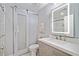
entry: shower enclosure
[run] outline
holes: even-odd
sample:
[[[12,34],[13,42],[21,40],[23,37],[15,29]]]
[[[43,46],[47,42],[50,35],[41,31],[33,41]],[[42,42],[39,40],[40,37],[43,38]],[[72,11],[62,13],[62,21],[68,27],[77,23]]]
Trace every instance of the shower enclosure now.
[[[7,4],[5,4],[5,8],[3,9],[5,9],[5,13],[3,14],[0,8],[0,40],[1,40],[0,43],[0,56],[1,54],[4,55],[22,55],[27,53],[28,51],[29,53],[28,47],[33,44],[36,43],[37,36],[38,22],[38,14],[34,12],[32,12],[27,9],[18,8],[18,6],[7,6]],[[3,20],[6,20],[4,24],[5,24],[5,26],[5,28],[3,28],[5,31],[5,39],[3,42],[2,37],[3,33],[2,35],[1,31],[2,33],[1,29],[2,29],[1,26],[3,27],[4,25],[1,25],[1,24],[2,22],[1,23],[2,17],[5,19]],[[6,16],[4,17],[3,17],[4,14]],[[4,42],[5,42],[5,44],[1,43]],[[11,24],[10,22],[11,20]],[[2,48],[2,52],[1,50]]]

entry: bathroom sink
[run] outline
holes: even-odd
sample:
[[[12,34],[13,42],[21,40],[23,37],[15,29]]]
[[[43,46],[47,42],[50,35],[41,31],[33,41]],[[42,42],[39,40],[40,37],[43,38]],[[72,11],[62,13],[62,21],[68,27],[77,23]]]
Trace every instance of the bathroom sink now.
[[[43,38],[38,40],[52,47],[54,47],[67,53],[71,55],[78,55],[79,57],[79,52],[78,54],[79,50],[79,45],[77,44],[73,44],[65,41],[53,39],[54,38]]]

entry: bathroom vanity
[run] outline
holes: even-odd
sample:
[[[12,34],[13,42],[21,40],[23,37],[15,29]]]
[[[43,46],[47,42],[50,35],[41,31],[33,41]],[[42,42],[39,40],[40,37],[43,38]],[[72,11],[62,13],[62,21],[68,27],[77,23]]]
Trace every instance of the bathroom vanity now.
[[[79,46],[76,44],[69,43],[67,42],[54,39],[50,38],[43,38],[38,40],[39,42],[39,55],[42,56],[79,56],[79,52],[78,54],[79,50]]]

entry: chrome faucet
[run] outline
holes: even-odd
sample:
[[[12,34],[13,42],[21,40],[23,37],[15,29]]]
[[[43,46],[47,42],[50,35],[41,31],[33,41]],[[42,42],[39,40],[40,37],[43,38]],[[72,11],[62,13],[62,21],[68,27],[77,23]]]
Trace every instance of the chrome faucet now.
[[[61,37],[63,36],[59,36],[59,40],[63,40],[62,39]]]
[[[65,35],[63,36],[64,38],[63,37],[64,41],[66,41],[65,38],[66,36]]]

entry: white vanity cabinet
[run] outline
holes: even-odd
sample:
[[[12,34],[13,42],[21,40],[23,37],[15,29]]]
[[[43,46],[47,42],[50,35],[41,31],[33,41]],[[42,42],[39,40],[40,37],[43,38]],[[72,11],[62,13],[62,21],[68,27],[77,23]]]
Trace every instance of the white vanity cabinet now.
[[[40,41],[39,42],[39,55],[42,56],[70,56],[70,55],[60,50],[46,44]]]

